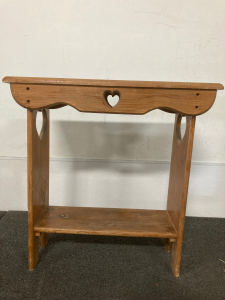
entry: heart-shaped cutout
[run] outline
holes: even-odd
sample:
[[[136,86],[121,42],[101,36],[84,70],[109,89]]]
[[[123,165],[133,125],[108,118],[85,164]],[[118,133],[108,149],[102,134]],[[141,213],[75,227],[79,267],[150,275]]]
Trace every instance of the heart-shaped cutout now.
[[[181,114],[179,114],[177,118],[176,125],[176,135],[178,143],[178,145],[180,145],[185,135],[186,131],[186,118],[183,118]]]
[[[46,129],[47,125],[47,115],[45,109],[41,110],[43,111],[37,111],[36,118],[36,129],[39,136],[42,141],[44,134],[44,133]]]
[[[120,100],[120,93],[117,91],[112,91],[114,92],[109,91],[105,91],[104,94],[104,96],[105,100],[110,107],[115,107],[118,103]]]

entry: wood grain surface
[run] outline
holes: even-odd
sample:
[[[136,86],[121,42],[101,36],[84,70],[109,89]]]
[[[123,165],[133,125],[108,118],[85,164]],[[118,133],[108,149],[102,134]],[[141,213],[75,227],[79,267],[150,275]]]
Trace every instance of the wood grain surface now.
[[[196,89],[215,90],[219,90],[224,89],[223,85],[218,83],[206,83],[174,82],[169,82],[147,81],[135,81],[113,80],[106,80],[84,79],[57,78],[32,77],[24,77],[6,76],[1,80],[5,83],[11,83],[34,84],[60,85],[88,86],[105,87],[124,87],[145,88],[149,88],[182,89]]]
[[[178,233],[177,242],[172,244],[171,260],[171,264],[174,275],[177,277],[179,276],[181,257],[185,217],[188,188],[193,144],[195,123],[195,117],[186,117],[186,132],[182,140],[179,132],[180,130],[181,116],[176,114],[175,121],[172,151],[171,163],[167,205],[167,209],[173,223]]]
[[[64,105],[69,105],[80,111],[85,112],[120,114],[144,114],[152,110],[157,108],[170,111],[171,112],[178,112],[187,115],[198,115],[203,113],[210,109],[215,100],[216,90],[171,89],[147,88],[134,88],[114,87],[113,90],[110,86],[102,87],[78,86],[52,85],[38,85],[32,84],[28,85],[22,84],[11,84],[11,92],[16,102],[23,107],[30,109],[54,108],[63,106]],[[110,93],[119,95],[119,102],[113,107],[108,104],[107,98]]]
[[[39,252],[39,237],[35,236],[34,231],[34,226],[49,205],[49,110],[45,110],[44,117],[44,126],[42,131],[39,136],[36,129],[36,119],[37,111],[27,110],[27,141],[28,149],[27,153],[28,157],[27,163],[28,161],[28,256],[29,270],[33,270],[38,262]],[[41,238],[42,246],[46,245],[48,239],[48,235],[44,234]]]
[[[49,206],[49,208],[42,217],[36,224],[34,228],[35,232],[46,232],[63,233],[82,234],[99,235],[122,236],[149,237],[161,237],[176,238],[177,234],[172,222],[166,210],[154,210],[132,209],[103,208],[75,207],[71,207]]]

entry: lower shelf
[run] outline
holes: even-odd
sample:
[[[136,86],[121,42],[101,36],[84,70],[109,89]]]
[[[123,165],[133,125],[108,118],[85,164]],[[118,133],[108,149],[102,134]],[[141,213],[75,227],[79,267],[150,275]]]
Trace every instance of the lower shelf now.
[[[34,228],[34,232],[62,233],[75,234],[103,235],[116,236],[150,237],[173,238],[177,238],[177,233],[169,216],[166,210],[124,209],[113,208],[75,207],[50,206],[48,210],[44,213],[42,217],[36,224]]]

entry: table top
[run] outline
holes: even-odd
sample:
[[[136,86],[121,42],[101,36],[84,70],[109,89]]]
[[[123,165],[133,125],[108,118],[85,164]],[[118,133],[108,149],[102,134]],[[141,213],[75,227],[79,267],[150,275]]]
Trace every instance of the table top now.
[[[213,90],[220,90],[224,89],[223,85],[218,83],[201,83],[179,82],[175,82],[141,81],[135,81],[113,80],[106,80],[84,79],[80,79],[58,78],[31,77],[20,77],[9,76],[5,77],[1,80],[5,83],[31,84],[63,85],[82,86],[92,86],[105,87],[103,86],[112,87],[120,87],[149,88],[172,89],[192,89]]]
[[[184,115],[190,115],[194,116],[202,114],[209,110],[215,101],[217,91],[224,88],[222,84],[216,83],[200,83],[178,82],[135,81],[107,80],[73,79],[57,78],[22,77],[5,77],[2,82],[10,83],[11,90],[13,97],[18,104],[25,108],[33,110],[62,108],[61,107],[68,105],[82,112],[106,113],[117,114],[144,114],[155,109],[160,109],[166,112],[173,113],[180,113]]]

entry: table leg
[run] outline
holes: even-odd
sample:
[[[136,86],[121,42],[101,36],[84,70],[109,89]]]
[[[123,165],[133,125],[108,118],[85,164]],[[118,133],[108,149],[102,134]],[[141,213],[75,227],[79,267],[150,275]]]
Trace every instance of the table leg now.
[[[171,250],[171,243],[169,238],[164,238],[164,245],[166,252],[170,252]]]
[[[171,160],[170,175],[168,195],[167,206],[167,210],[169,214],[174,225],[178,235],[176,241],[171,244],[172,248],[171,255],[171,266],[175,277],[179,277],[181,257],[184,227],[187,197],[192,153],[194,135],[195,121],[196,118],[192,116],[186,116],[186,131],[182,140],[180,130],[182,116],[178,113],[175,118],[174,134],[173,138],[172,155]]]
[[[42,129],[39,135],[36,128],[36,120],[37,110],[27,110],[27,137],[28,151],[27,155],[28,167],[28,258],[29,270],[33,270],[38,262],[39,254],[39,236],[35,235],[34,230],[34,225],[45,211],[49,205],[49,109],[42,109],[43,119]],[[41,241],[41,245],[45,246],[48,239],[48,234],[42,234]]]
[[[49,238],[49,234],[48,233],[44,233],[44,231],[41,235],[41,247],[45,247],[47,243]]]

